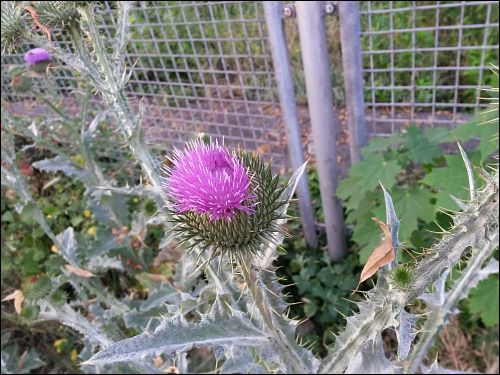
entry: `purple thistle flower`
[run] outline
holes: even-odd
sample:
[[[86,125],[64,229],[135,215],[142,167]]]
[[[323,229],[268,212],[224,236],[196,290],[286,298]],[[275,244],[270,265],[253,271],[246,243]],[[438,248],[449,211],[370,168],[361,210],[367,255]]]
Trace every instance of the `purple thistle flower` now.
[[[50,62],[51,60],[51,54],[46,50],[42,48],[34,48],[25,53],[24,58],[25,62],[29,65],[31,66],[36,64]]]
[[[254,213],[253,204],[247,202],[256,196],[250,192],[250,178],[246,169],[242,163],[223,146],[211,142],[209,146],[198,140],[190,143],[184,151],[176,149],[171,160],[174,165],[170,168],[165,168],[168,175],[163,186],[174,201],[174,209],[178,212],[184,212],[188,211],[208,214],[210,220],[231,220],[238,210],[250,214]]]

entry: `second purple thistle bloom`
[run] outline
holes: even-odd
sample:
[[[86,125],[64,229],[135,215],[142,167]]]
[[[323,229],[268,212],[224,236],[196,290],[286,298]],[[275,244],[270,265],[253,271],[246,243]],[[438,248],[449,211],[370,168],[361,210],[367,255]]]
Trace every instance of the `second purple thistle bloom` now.
[[[34,48],[25,53],[24,58],[25,62],[29,65],[35,65],[41,63],[50,62],[51,60],[51,54],[46,50],[42,48]]]
[[[174,200],[174,209],[178,212],[184,212],[188,211],[207,214],[211,220],[231,220],[237,211],[242,211],[252,215],[254,211],[251,200],[256,197],[250,190],[250,179],[247,170],[241,162],[224,147],[214,143],[207,145],[200,141],[192,141],[184,151],[176,150],[172,160],[173,166],[167,170],[168,175],[164,185],[168,193]]]

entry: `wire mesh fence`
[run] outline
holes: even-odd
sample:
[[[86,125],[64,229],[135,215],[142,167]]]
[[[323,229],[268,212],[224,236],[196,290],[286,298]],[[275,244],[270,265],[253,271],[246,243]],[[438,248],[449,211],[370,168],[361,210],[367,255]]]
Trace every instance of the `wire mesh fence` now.
[[[130,16],[127,62],[134,68],[126,93],[134,100],[143,98],[146,109],[145,114],[151,142],[158,144],[177,145],[201,131],[209,136],[223,137],[229,146],[259,151],[274,158],[277,165],[287,165],[286,140],[277,96],[275,80],[262,2],[225,1],[207,2],[193,1],[185,2],[147,1],[136,2]],[[362,1],[361,6],[361,34],[368,132],[371,136],[391,134],[405,124],[418,123],[433,126],[452,126],[463,121],[484,105],[478,100],[480,88],[492,85],[492,75],[488,73],[489,63],[498,61],[498,3],[494,1],[433,2],[378,2]],[[25,112],[24,106],[37,102],[32,93],[18,94],[10,89],[9,65],[22,64],[22,54],[32,46],[26,45],[17,55],[2,54],[2,96],[16,110]],[[40,90],[57,90],[70,100],[72,92],[79,90],[78,77],[63,66],[56,66],[51,70],[54,82],[41,77],[34,80]],[[103,33],[111,34],[115,25],[115,2],[104,2],[98,15]],[[300,51],[296,35],[289,35],[290,61],[300,67]],[[295,90],[305,93],[303,76],[294,68]],[[52,37],[66,48],[70,48],[67,35],[56,31]],[[342,76],[341,64],[333,64],[334,86],[341,86],[338,77]],[[326,36],[337,35],[338,22],[331,16],[326,26],[332,31]],[[285,19],[285,31],[294,29],[295,18]],[[342,107],[342,95],[335,95],[338,104]],[[340,43],[338,39],[329,37],[329,44]]]
[[[227,145],[260,152],[274,159],[278,165],[285,165],[285,157],[277,98],[262,6],[261,2],[179,2],[152,1],[146,2],[136,2],[130,13],[129,41],[126,62],[134,69],[126,91],[133,101],[143,100],[145,107],[145,123],[148,128],[148,137],[151,142],[178,145],[199,133],[224,139]],[[63,67],[55,67],[52,72],[57,87],[62,94],[67,94],[78,88],[77,79]],[[99,16],[102,31],[111,37],[116,21],[113,2],[105,2]],[[16,94],[9,90],[9,78],[6,70],[2,69],[2,96],[13,102],[34,99],[31,94]],[[2,54],[2,66],[22,63],[22,54],[32,46],[26,46],[20,53],[9,56]],[[66,35],[56,32],[54,39],[64,45],[67,40]],[[43,90],[47,89],[45,80],[41,79],[35,83]]]
[[[494,78],[489,69],[489,63],[498,64],[498,28],[499,24],[498,1],[428,2],[376,2],[361,2],[362,51],[365,76],[365,100],[368,108],[367,121],[370,133],[393,133],[398,126],[407,123],[419,123],[432,126],[451,126],[462,122],[485,105],[479,100],[481,88],[490,87]]]

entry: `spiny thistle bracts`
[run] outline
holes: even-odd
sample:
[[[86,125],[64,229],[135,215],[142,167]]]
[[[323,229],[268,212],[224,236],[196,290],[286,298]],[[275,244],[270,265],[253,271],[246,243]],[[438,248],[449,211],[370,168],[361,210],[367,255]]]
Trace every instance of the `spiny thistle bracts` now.
[[[400,289],[404,290],[410,287],[414,280],[413,270],[410,266],[404,265],[399,265],[390,272],[390,277],[395,286]]]
[[[163,167],[167,175],[163,177],[165,190],[172,201],[171,209],[173,225],[172,231],[180,244],[184,244],[189,252],[197,248],[203,251],[210,251],[211,255],[228,254],[231,259],[239,252],[257,254],[268,242],[274,242],[273,236],[277,233],[285,233],[277,221],[285,217],[282,208],[288,202],[281,199],[283,188],[278,188],[279,176],[273,177],[270,164],[265,164],[256,157],[242,152],[231,153],[217,143],[206,145],[200,140],[190,143],[184,152],[176,150],[171,167]],[[234,196],[222,199],[219,198],[230,191],[234,191]],[[220,191],[208,194],[221,183]]]
[[[78,24],[80,16],[76,7],[84,5],[89,2],[71,1],[33,1],[31,3],[32,7],[37,15],[38,22],[49,29],[61,28],[63,29],[69,26]]]
[[[5,52],[11,53],[16,51],[24,38],[26,18],[21,9],[14,1],[3,1],[1,5],[1,47],[2,53]]]

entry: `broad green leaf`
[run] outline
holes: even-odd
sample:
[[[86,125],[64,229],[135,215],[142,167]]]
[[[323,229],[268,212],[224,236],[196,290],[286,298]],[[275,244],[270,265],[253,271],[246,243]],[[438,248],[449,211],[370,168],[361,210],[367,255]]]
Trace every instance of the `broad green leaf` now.
[[[423,135],[422,130],[417,127],[413,125],[408,128],[407,141],[406,145],[413,161],[417,163],[424,164],[430,163],[436,158],[442,155],[441,151],[436,145],[431,143],[428,138]]]
[[[404,134],[398,132],[393,134],[389,137],[375,137],[371,139],[368,145],[362,149],[363,155],[367,156],[371,156],[372,153],[377,152],[381,152],[385,151],[390,147],[394,148],[399,146],[404,143]]]
[[[433,128],[429,128],[425,129],[423,133],[426,138],[428,139],[431,144],[436,145],[450,141],[449,140],[449,130],[445,128],[441,127],[435,127]]]
[[[318,309],[318,305],[315,303],[306,303],[304,306],[304,312],[308,318],[313,317],[316,313]]]
[[[480,315],[481,319],[486,326],[491,326],[498,325],[499,319],[499,280],[497,275],[490,275],[488,278],[480,282],[475,289],[470,292],[470,298],[468,302],[469,310],[473,313],[477,313]]]
[[[479,148],[481,155],[481,161],[484,161],[490,155],[499,148],[498,130],[498,123],[482,123],[493,119],[498,116],[498,112],[486,112],[488,113],[478,115],[468,122],[459,126],[451,131],[449,137],[449,142],[464,141],[473,138],[480,138]]]
[[[339,184],[336,193],[337,197],[341,199],[345,202],[344,205],[348,211],[349,210],[354,209],[358,207],[359,201],[363,198],[363,194],[357,194],[358,188],[361,183],[361,177],[357,176],[349,176],[349,177],[342,179]]]
[[[374,216],[373,212],[376,208],[380,195],[372,191],[370,191],[363,195],[359,194],[361,197],[357,206],[348,212],[346,219],[346,223],[351,224],[357,223],[358,224],[365,221],[370,221],[373,216]]]
[[[467,200],[469,196],[468,186],[469,186],[466,167],[461,156],[457,154],[445,156],[447,167],[435,168],[421,181],[433,189],[439,190],[436,196],[436,206],[456,210],[460,208],[455,201],[449,196],[451,194],[457,198]],[[479,156],[479,152],[468,152],[469,159],[473,165],[478,163]]]
[[[418,219],[420,219],[427,222],[432,220],[434,216],[435,210],[434,206],[430,201],[434,195],[428,190],[424,188],[420,188],[416,187],[411,190],[407,190],[395,187],[391,191],[392,196],[396,212],[400,219],[399,235],[402,242],[408,242],[413,231],[418,229]],[[377,215],[381,215],[385,209],[384,207],[379,207],[376,211]]]
[[[382,155],[375,155],[353,166],[351,171],[353,176],[357,176],[361,178],[360,190],[355,193],[358,194],[362,194],[367,191],[374,190],[380,182],[388,189],[392,188],[396,182],[396,177],[402,170],[402,169],[397,160],[386,161]]]
[[[375,224],[371,218],[357,225],[353,233],[352,240],[356,242],[360,247],[358,254],[359,259],[360,263],[364,264],[370,255],[373,251],[379,244],[381,240],[381,235],[380,230],[376,223]],[[382,217],[382,221],[384,219],[385,213]]]

